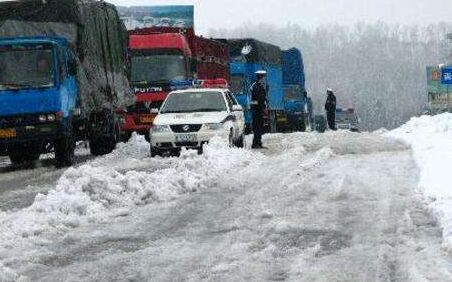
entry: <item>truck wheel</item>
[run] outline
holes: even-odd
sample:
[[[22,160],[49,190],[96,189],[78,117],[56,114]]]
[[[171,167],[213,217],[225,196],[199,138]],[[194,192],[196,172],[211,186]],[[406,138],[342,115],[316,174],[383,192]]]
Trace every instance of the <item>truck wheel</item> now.
[[[132,135],[132,133],[130,132],[122,132],[120,138],[121,142],[126,143],[129,141]]]
[[[38,160],[40,156],[40,153],[38,152],[27,152],[25,155],[23,152],[17,151],[11,151],[13,152],[9,152],[8,157],[9,155],[10,160],[13,165],[21,165],[31,163]]]
[[[75,156],[75,142],[71,134],[60,139],[55,142],[55,157],[57,164],[58,167],[63,167],[72,166],[74,162]]]
[[[305,132],[306,130],[306,123],[304,119],[303,119],[300,124],[300,130],[301,132]]]
[[[119,137],[119,127],[114,124],[112,125],[111,126],[110,135],[108,136],[92,136],[90,139],[90,151],[92,155],[97,156],[105,155],[111,153],[116,147]]]
[[[105,155],[110,153],[115,149],[116,145],[116,140],[113,139],[115,138],[94,138],[90,140],[90,151],[92,155],[97,156]]]

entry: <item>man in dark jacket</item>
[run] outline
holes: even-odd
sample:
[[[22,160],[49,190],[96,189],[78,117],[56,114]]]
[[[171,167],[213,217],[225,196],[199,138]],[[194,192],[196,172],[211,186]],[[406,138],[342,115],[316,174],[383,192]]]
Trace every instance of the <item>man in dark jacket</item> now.
[[[267,93],[266,86],[264,80],[266,75],[266,71],[261,70],[256,72],[256,81],[252,87],[251,108],[253,119],[253,130],[254,136],[252,148],[263,148],[262,143],[262,136],[264,128],[264,112],[267,106]]]
[[[335,118],[336,112],[336,97],[333,92],[333,90],[328,88],[327,91],[327,99],[325,104],[325,108],[327,115],[327,119],[329,128],[332,130],[336,130]]]

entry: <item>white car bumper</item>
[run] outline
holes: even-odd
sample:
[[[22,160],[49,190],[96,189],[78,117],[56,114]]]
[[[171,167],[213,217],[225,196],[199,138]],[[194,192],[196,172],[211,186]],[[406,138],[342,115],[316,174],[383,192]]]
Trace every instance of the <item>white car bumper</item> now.
[[[161,150],[179,149],[183,147],[190,148],[200,148],[204,144],[209,142],[213,137],[218,136],[222,138],[229,138],[229,132],[225,130],[220,130],[216,131],[202,131],[187,133],[161,132],[156,133],[150,132],[150,139],[151,145],[154,149]]]

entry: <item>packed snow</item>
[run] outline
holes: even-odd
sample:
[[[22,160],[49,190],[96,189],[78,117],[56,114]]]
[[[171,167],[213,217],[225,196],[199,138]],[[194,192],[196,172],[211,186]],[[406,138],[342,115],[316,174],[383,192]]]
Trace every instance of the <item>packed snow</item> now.
[[[345,132],[275,134],[263,136],[268,150],[230,148],[225,140],[215,138],[199,156],[196,151],[183,151],[179,158],[149,158],[149,144],[142,137],[134,136],[128,144],[122,144],[112,153],[66,170],[53,188],[46,193],[37,195],[33,204],[27,208],[0,212],[0,281],[144,281],[152,278],[157,281],[180,280],[195,281],[206,280],[241,281],[245,280],[334,281],[410,281],[452,279],[450,270],[440,251],[441,243],[440,229],[428,213],[424,203],[418,200],[415,191],[419,173],[408,146],[382,130],[375,133],[355,133]]]
[[[452,183],[451,179],[452,157],[452,113],[445,113],[434,116],[424,116],[412,118],[409,122],[399,128],[388,133],[389,136],[404,140],[412,146],[414,156],[421,171],[419,187],[419,192],[424,193],[430,203],[433,212],[441,222],[443,229],[444,244],[450,250],[452,250]]]

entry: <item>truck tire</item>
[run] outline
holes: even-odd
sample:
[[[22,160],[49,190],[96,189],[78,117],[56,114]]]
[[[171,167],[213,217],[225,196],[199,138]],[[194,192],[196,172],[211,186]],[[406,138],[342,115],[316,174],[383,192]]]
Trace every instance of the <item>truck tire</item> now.
[[[28,164],[34,162],[38,160],[40,156],[40,153],[38,152],[29,152],[25,153],[18,151],[13,151],[8,154],[10,160],[13,165],[19,165]]]
[[[126,143],[131,139],[132,133],[130,132],[122,132],[120,136],[120,138],[121,142]]]
[[[71,133],[55,142],[55,159],[58,167],[66,167],[71,166],[74,164],[75,156],[75,149],[76,145],[73,136],[73,134]]]
[[[92,155],[97,156],[105,155],[111,153],[116,147],[116,145],[119,140],[119,126],[116,122],[116,119],[106,115],[108,117],[109,129],[108,136],[91,136],[89,141],[90,145],[90,151]]]
[[[303,118],[300,124],[300,131],[302,132],[306,132],[306,122],[304,118]]]
[[[269,122],[270,128],[270,133],[274,133],[278,132],[277,123],[277,119],[276,112],[271,110],[269,119],[270,118]]]
[[[89,144],[90,142],[90,151],[92,155],[97,156],[105,155],[111,153],[116,147],[116,141],[114,138],[110,137],[103,137],[98,138],[94,138],[90,139]]]

